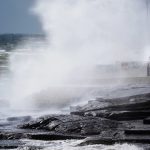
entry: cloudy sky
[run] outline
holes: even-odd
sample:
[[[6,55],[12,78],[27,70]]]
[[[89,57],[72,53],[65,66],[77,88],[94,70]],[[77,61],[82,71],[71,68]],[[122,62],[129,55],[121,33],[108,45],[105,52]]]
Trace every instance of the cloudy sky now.
[[[0,34],[5,33],[42,33],[42,30],[39,22],[37,17],[33,15],[29,12],[29,10],[32,6],[34,2],[34,0],[0,0]]]

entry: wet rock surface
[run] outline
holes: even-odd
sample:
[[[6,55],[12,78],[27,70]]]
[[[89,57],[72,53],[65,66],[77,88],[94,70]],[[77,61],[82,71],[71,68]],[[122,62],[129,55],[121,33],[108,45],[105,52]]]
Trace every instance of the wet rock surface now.
[[[75,107],[71,113],[67,115],[47,115],[34,119],[30,116],[14,117],[7,118],[6,122],[0,122],[0,149],[4,148],[11,149],[18,147],[21,147],[25,144],[20,140],[25,139],[38,140],[51,141],[55,140],[78,139],[83,139],[83,142],[78,145],[99,144],[103,144],[126,143],[131,143],[150,144],[150,93],[144,94],[132,96],[116,98],[109,99],[95,98],[97,100],[89,101],[87,105],[80,107]],[[33,149],[37,147],[32,147]]]
[[[92,135],[100,134],[102,130],[106,130],[110,128],[115,129],[116,129],[123,124],[112,120],[107,119],[98,117],[86,116],[85,117],[73,115],[49,115],[51,116],[46,116],[39,118],[36,120],[32,122],[26,123],[28,124],[24,124],[19,128],[26,129],[38,129],[47,131],[52,132],[60,133],[65,134],[70,134],[81,135],[85,136]]]

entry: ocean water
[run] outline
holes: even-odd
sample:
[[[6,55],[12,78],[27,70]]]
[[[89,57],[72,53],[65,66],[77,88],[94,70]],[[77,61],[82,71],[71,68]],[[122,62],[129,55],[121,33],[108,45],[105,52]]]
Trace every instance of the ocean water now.
[[[44,150],[143,150],[145,149],[139,146],[127,144],[116,144],[111,146],[101,145],[97,145],[81,146],[76,146],[81,142],[83,141],[79,140],[71,140],[61,141],[47,142],[35,141],[37,142],[33,141],[31,141],[23,140],[28,143],[25,145],[29,146],[33,146],[31,145],[35,146],[36,145],[38,147],[42,146],[45,147]]]

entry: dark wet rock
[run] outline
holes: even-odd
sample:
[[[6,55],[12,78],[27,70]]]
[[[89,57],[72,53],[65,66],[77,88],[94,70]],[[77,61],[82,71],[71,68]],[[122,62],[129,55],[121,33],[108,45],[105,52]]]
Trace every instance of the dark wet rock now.
[[[4,150],[5,149],[15,149],[19,147],[16,145],[17,146],[13,145],[3,145],[1,146],[0,144],[0,149]]]
[[[140,129],[136,128],[138,129],[129,129],[124,131],[125,134],[130,135],[150,135],[150,128],[148,129]]]
[[[60,140],[75,139],[82,139],[87,138],[85,136],[69,135],[63,134],[53,133],[43,132],[45,133],[40,132],[42,133],[32,133],[27,135],[29,139],[40,140],[46,140],[44,141],[51,140],[51,141],[54,140]]]
[[[18,117],[12,117],[7,119],[8,123],[12,123],[13,130],[0,130],[0,140],[18,140],[24,138],[32,140],[55,140],[78,139],[82,139],[87,138],[79,145],[94,144],[103,144],[126,143],[150,143],[150,94],[142,94],[140,95],[108,99],[96,98],[96,100],[90,101],[89,100],[88,104],[82,107],[72,108],[73,112],[67,115],[47,115],[40,117],[36,119],[32,119],[30,116]]]
[[[110,99],[106,99],[98,98],[94,101],[89,101],[89,103],[81,108],[74,112],[71,112],[71,114],[82,116],[89,116],[100,117],[115,120],[136,120],[143,119],[149,116],[150,116],[150,95],[149,93],[147,94],[137,95],[133,96],[117,98]]]
[[[116,98],[107,99],[101,98],[96,98],[96,100],[90,101],[89,100],[88,104],[82,107],[79,107],[81,108],[77,110],[79,111],[83,111],[87,112],[85,111],[98,110],[102,110],[106,109],[113,110],[113,109],[118,110],[122,110],[123,108],[126,109],[130,110],[137,109],[141,109],[139,108],[143,109],[144,108],[140,105],[138,104],[143,104],[144,102],[144,104],[148,102],[149,104],[150,97],[150,93],[146,93],[148,94],[144,94],[131,96]],[[150,106],[143,105],[146,107],[150,107]],[[131,107],[134,106],[136,107]]]
[[[137,120],[144,119],[146,117],[150,116],[150,111],[114,111],[110,113],[108,117],[105,118],[121,121],[126,120]]]
[[[98,110],[96,111],[92,111],[86,112],[85,111],[84,116],[89,116],[100,117],[109,119],[114,120],[120,121],[129,120],[138,120],[143,119],[149,116],[150,116],[150,111],[146,110],[148,111],[141,110],[143,111],[116,111],[102,110]]]
[[[148,117],[144,119],[143,122],[145,124],[150,124],[150,117]]]
[[[55,117],[51,116],[52,117],[45,116],[43,117],[41,117],[37,119],[24,124],[19,126],[19,128],[28,129],[41,129],[48,128],[49,123],[54,121],[59,120]]]
[[[139,143],[144,144],[149,144],[150,142],[150,135],[141,133],[140,131],[138,132],[134,132],[131,134],[126,133],[122,130],[115,130],[117,131],[111,130],[107,130],[109,131],[103,131],[100,135],[86,138],[83,142],[79,144],[81,146],[95,144],[104,144],[109,145],[117,143],[130,143],[135,144]]]
[[[100,134],[102,130],[106,130],[110,128],[115,129],[122,125],[121,123],[114,121],[102,118],[97,117],[93,117],[87,116],[88,117],[83,117],[72,115],[58,115],[54,116],[49,116],[37,119],[37,120],[30,122],[21,126],[20,127],[20,128],[27,129],[39,129],[56,132],[57,133],[69,134],[88,135],[95,135]]]
[[[149,112],[150,104],[150,94],[144,94],[140,95],[132,96],[113,99],[106,99],[98,98],[94,101],[89,101],[88,104],[82,107],[77,107],[76,112],[73,112],[69,115],[49,115],[41,117],[18,126],[22,129],[33,129],[37,131],[41,130],[46,133],[37,133],[27,134],[27,137],[32,139],[47,140],[71,139],[75,138],[79,138],[92,137],[92,141],[97,142],[101,144],[112,144],[117,142],[124,143],[122,142],[148,143],[149,133],[150,126],[143,125],[143,119],[150,116],[150,110]],[[98,140],[93,140],[94,137],[98,138]],[[88,140],[89,141],[84,143],[92,142]],[[143,136],[140,139],[139,136]],[[74,110],[76,109],[71,109]]]
[[[0,133],[0,140],[7,140],[20,139],[24,137],[23,133],[9,132],[4,132]]]

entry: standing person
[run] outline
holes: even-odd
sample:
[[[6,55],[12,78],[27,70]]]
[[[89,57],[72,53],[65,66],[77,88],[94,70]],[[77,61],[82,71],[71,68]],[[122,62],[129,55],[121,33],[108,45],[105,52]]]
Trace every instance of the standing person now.
[[[150,76],[150,56],[147,64],[147,76]]]

